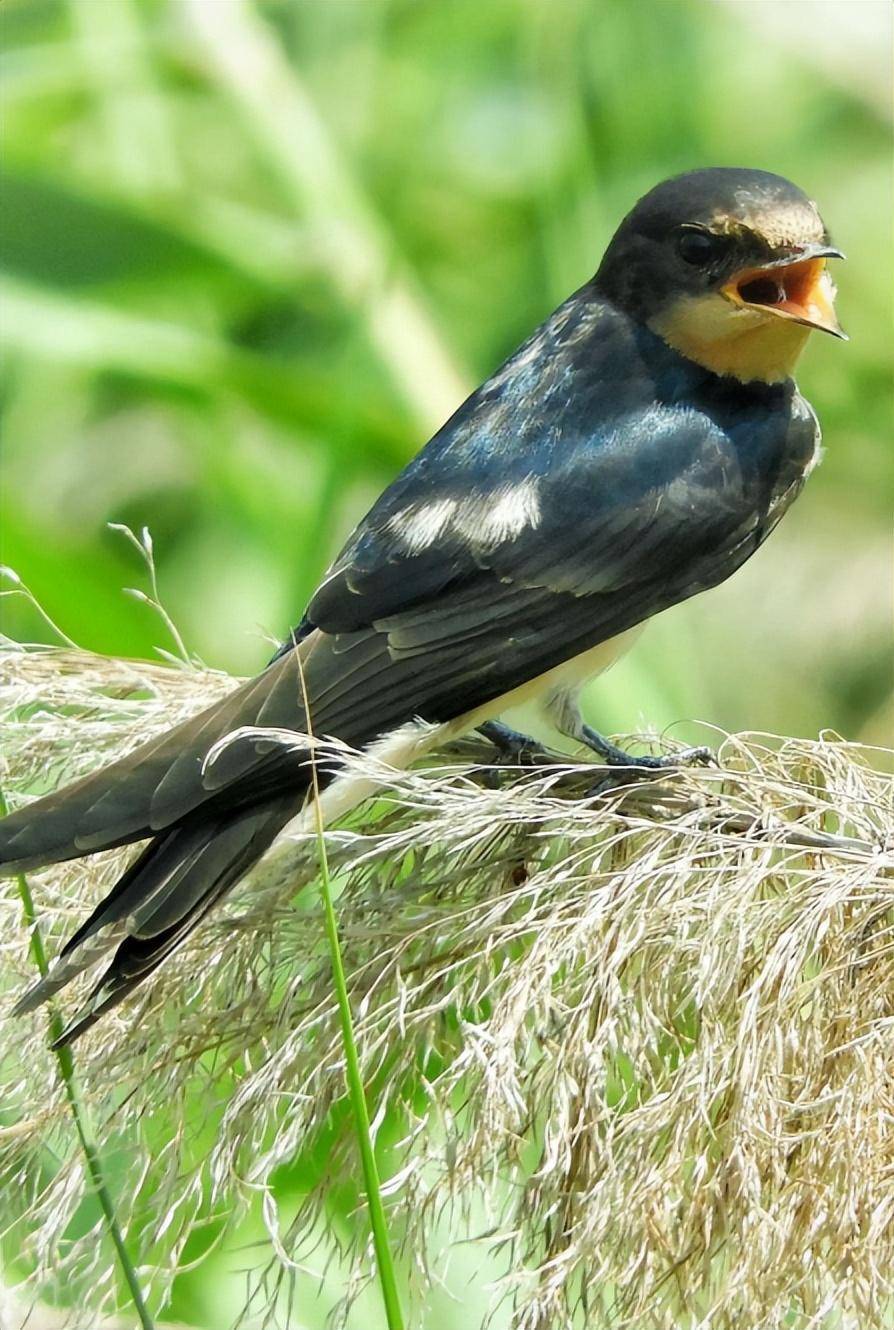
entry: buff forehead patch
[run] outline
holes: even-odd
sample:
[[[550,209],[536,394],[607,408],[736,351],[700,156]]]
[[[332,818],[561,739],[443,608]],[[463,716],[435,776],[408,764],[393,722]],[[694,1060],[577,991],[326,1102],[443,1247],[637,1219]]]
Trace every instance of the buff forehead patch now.
[[[815,204],[807,199],[781,203],[778,199],[768,196],[763,200],[753,196],[740,200],[734,217],[719,213],[713,218],[713,224],[721,228],[732,224],[738,226],[744,225],[759,235],[773,248],[825,242],[827,232]]]

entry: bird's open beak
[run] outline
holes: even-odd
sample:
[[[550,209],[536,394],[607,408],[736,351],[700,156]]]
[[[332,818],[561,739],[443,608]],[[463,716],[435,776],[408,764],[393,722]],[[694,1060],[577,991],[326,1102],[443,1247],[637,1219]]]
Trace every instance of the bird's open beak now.
[[[721,289],[723,295],[734,304],[744,308],[762,310],[847,340],[847,336],[839,326],[834,307],[835,286],[826,268],[827,258],[845,258],[838,249],[817,246],[761,267],[739,270]]]

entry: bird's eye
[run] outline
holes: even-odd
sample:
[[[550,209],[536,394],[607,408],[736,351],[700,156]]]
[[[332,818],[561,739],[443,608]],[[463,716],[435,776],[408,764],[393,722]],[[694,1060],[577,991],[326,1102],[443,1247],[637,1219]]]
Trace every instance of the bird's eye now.
[[[684,227],[677,233],[676,244],[678,254],[683,261],[693,266],[705,267],[720,255],[725,247],[724,237],[699,228]]]

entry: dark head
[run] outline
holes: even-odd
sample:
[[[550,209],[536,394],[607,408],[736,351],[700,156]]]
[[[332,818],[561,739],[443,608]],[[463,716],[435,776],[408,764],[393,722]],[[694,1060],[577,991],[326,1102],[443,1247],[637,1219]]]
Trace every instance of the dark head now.
[[[643,197],[623,221],[608,247],[593,283],[598,292],[691,359],[720,374],[772,382],[788,378],[812,328],[843,336],[833,309],[835,289],[826,267],[826,259],[843,257],[832,243],[814,202],[788,180],[765,171],[733,168],[715,168],[691,172],[662,182]]]

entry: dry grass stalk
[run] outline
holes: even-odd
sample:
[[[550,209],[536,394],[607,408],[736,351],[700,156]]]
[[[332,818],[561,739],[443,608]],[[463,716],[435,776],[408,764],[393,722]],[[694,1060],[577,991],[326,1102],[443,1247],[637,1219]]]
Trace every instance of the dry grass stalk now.
[[[474,743],[410,774],[382,770],[383,795],[326,836],[342,889],[338,906],[361,1060],[370,1096],[394,1136],[388,1199],[421,1300],[435,1260],[425,1239],[444,1213],[458,1238],[488,1213],[487,1246],[502,1246],[516,1330],[573,1327],[879,1327],[894,1307],[894,916],[890,756],[825,736],[813,741],[737,735],[722,742],[720,771],[694,771],[593,797],[591,767],[558,766],[485,778],[486,746]],[[199,1211],[237,1216],[260,1192],[275,1256],[257,1299],[276,1321],[274,1289],[318,1236],[329,1185],[352,1165],[350,1131],[335,1132],[327,1171],[292,1224],[282,1221],[269,1185],[275,1170],[321,1134],[343,1094],[342,1052],[317,892],[311,889],[313,837],[284,842],[160,974],[156,984],[107,1018],[78,1047],[79,1077],[99,1131],[128,1173],[118,1192],[141,1197],[131,1240],[157,1296],[162,1296]],[[231,682],[219,674],[139,665],[72,652],[5,650],[0,657],[0,709],[8,795],[19,798],[110,758],[216,696]],[[0,1126],[0,1212],[23,1245],[37,1293],[88,1289],[96,1310],[112,1310],[115,1281],[92,1231],[73,1238],[68,1227],[85,1187],[38,1016],[6,1027]],[[120,852],[32,875],[51,951],[121,868]],[[0,900],[0,939],[11,996],[32,980],[17,895],[7,889]],[[355,1290],[368,1272],[368,1252],[356,1250]],[[201,1101],[214,1132],[198,1133],[195,1115]]]

